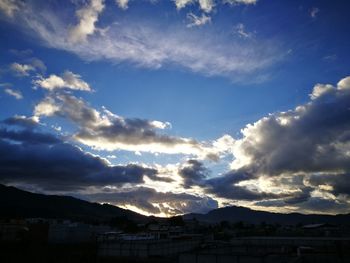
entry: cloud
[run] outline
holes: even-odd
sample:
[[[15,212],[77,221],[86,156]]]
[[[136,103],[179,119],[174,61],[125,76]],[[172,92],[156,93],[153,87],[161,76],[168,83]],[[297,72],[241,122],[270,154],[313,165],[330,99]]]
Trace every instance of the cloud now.
[[[9,184],[30,185],[34,186],[38,189],[50,191],[59,191],[86,190],[87,187],[102,187],[108,185],[120,186],[127,183],[139,183],[143,182],[143,176],[146,175],[151,177],[157,175],[157,170],[144,167],[135,164],[131,164],[124,166],[120,165],[114,166],[109,164],[106,160],[83,151],[79,148],[63,141],[62,139],[51,134],[25,129],[17,130],[6,128],[0,128],[0,182]]]
[[[255,4],[259,1],[257,0],[224,0],[223,3],[226,3],[231,5],[244,4],[248,5]]]
[[[209,174],[209,170],[205,168],[205,166],[200,161],[191,159],[192,160],[188,160],[185,166],[181,167],[179,171],[179,175],[183,178],[183,187],[186,188],[190,188],[193,186],[199,186],[203,185],[204,180],[206,179]]]
[[[21,92],[17,90],[14,90],[10,88],[6,88],[5,87],[4,92],[7,94],[11,96],[12,96],[18,100],[23,99],[23,96]]]
[[[191,4],[195,1],[193,0],[174,0],[175,4],[177,9],[181,9],[185,7],[186,5]]]
[[[316,18],[318,14],[320,11],[320,9],[316,7],[313,7],[310,11],[310,15],[312,18]]]
[[[350,124],[349,114],[350,102],[350,92],[349,77],[341,80],[337,86],[316,84],[311,95],[312,100],[308,103],[297,107],[293,110],[276,113],[261,119],[253,124],[248,125],[242,130],[243,138],[237,142],[233,153],[236,158],[233,164],[234,167],[248,167],[255,173],[264,173],[272,175],[287,172],[314,172],[333,171],[341,169],[346,170],[350,168],[349,163],[349,157],[347,153],[349,148]]]
[[[55,94],[47,97],[35,106],[34,113],[38,118],[43,116],[50,117],[55,116],[62,117],[71,121],[77,126],[78,130],[72,137],[79,142],[99,150],[121,150],[172,154],[190,154],[200,156],[203,158],[217,158],[216,155],[228,149],[217,146],[213,147],[210,145],[206,146],[190,138],[174,137],[158,132],[168,127],[170,123],[158,121],[133,118],[125,118],[114,114],[106,109],[101,112],[89,106],[82,100],[68,94]]]
[[[217,197],[224,198],[231,201],[242,200],[250,201],[270,199],[280,198],[286,196],[283,194],[277,194],[265,191],[259,191],[256,189],[250,189],[244,186],[239,185],[240,182],[248,180],[252,178],[252,175],[243,170],[241,171],[233,171],[217,177],[211,178],[205,181],[205,193],[213,194]]]
[[[242,131],[242,138],[233,142],[232,152],[235,158],[232,164],[232,171],[221,176],[206,180],[206,191],[217,196],[231,200],[274,200],[280,204],[292,205],[300,209],[312,209],[307,206],[317,192],[323,193],[318,197],[325,199],[330,199],[330,194],[334,194],[335,201],[340,202],[338,195],[349,193],[349,187],[346,182],[350,173],[350,82],[350,78],[346,77],[338,82],[336,86],[328,84],[316,84],[310,97],[311,101],[286,112],[278,112],[263,118],[252,124],[247,125]]]
[[[122,8],[120,9],[126,10],[128,7],[129,0],[115,0],[115,1],[119,8]]]
[[[35,67],[34,67],[31,65],[15,63],[12,63],[10,66],[10,70],[16,74],[18,76],[29,76],[31,71],[35,71]]]
[[[2,12],[9,17],[13,17],[16,11],[18,11],[20,7],[19,8],[18,1],[14,0],[0,0],[0,11]]]
[[[205,213],[218,207],[218,202],[209,197],[205,196],[201,196],[185,193],[162,192],[158,192],[154,189],[146,187],[128,188],[120,190],[108,189],[103,192],[87,195],[88,199],[100,202],[107,202],[119,206],[133,206],[138,208],[145,212],[152,214],[161,214],[170,216],[174,215],[190,213]]]
[[[183,30],[183,25],[174,25],[165,28],[162,24],[143,21],[139,18],[126,21],[121,20],[116,23],[109,24],[101,34],[90,34],[86,41],[72,43],[66,20],[62,19],[63,15],[55,14],[44,7],[40,11],[41,16],[34,15],[38,13],[35,6],[28,4],[21,14],[17,19],[16,25],[21,26],[39,38],[46,46],[67,51],[76,54],[87,61],[105,60],[115,63],[128,63],[135,66],[156,69],[163,67],[178,67],[209,76],[223,76],[237,81],[246,78],[252,81],[259,79],[265,70],[282,60],[286,54],[276,40],[266,39],[259,39],[259,41],[250,41],[244,44],[231,38],[233,36],[220,34],[221,29],[212,27],[210,32],[193,31]],[[209,32],[213,36],[208,38]]]
[[[98,20],[99,14],[103,11],[104,7],[104,0],[90,0],[90,2],[86,5],[76,11],[76,15],[79,21],[78,24],[72,27],[69,32],[70,40],[74,43],[80,42],[82,41],[86,41],[87,36],[91,35],[95,32],[96,28],[95,29],[95,24]]]
[[[245,26],[244,24],[240,23],[238,24],[234,27],[234,29],[236,34],[241,38],[247,38],[245,39],[253,37],[253,33],[249,32],[246,31]]]
[[[204,14],[201,14],[203,15],[199,17],[192,13],[188,13],[187,15],[187,19],[191,22],[187,24],[187,27],[201,26],[211,22],[211,17],[208,16]]]
[[[221,4],[228,4],[232,5],[245,4],[245,5],[256,4],[257,0],[225,0],[221,1],[211,0],[174,0],[177,9],[181,9],[187,7],[185,6],[191,5],[195,3],[198,3],[200,9],[205,12],[208,13],[212,12],[215,6]]]
[[[0,123],[2,123],[13,126],[17,126],[25,128],[32,128],[36,127],[39,123],[39,122],[38,118],[34,117],[28,117],[21,115],[15,115],[15,116],[7,118],[1,122]]]
[[[60,76],[58,76],[54,74],[51,75],[47,78],[39,77],[39,79],[35,80],[33,83],[38,86],[44,89],[46,89],[52,91],[58,89],[68,89],[86,91],[91,91],[89,84],[82,80],[80,75],[74,73],[70,71],[66,71]]]
[[[215,5],[215,4],[214,0],[198,0],[201,10],[203,10],[203,11],[208,13],[212,11],[212,10]]]
[[[316,188],[325,189],[330,192],[337,196],[343,194],[350,196],[350,184],[349,179],[350,173],[339,172],[337,173],[329,173],[313,174],[307,178],[307,182]]]

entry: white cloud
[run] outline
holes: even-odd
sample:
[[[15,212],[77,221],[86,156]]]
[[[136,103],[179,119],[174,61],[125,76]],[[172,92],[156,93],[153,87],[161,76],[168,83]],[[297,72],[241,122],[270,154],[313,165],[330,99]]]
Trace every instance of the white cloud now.
[[[201,26],[211,22],[211,17],[204,14],[203,14],[199,17],[192,13],[188,13],[187,15],[187,19],[191,22],[187,24],[187,27]]]
[[[13,71],[16,75],[21,76],[29,76],[30,72],[35,70],[34,66],[25,64],[13,63],[10,66],[11,71]]]
[[[19,10],[18,1],[14,0],[0,0],[0,11],[4,13],[9,17],[13,17],[15,13],[15,12]]]
[[[11,89],[10,88],[6,88],[4,89],[5,93],[6,93],[11,96],[12,96],[18,100],[22,99],[23,97],[22,93],[20,91]]]
[[[75,90],[87,91],[91,91],[89,84],[82,80],[80,75],[72,73],[71,71],[66,71],[60,76],[58,76],[54,74],[51,75],[47,78],[40,77],[40,78],[34,81],[34,84],[40,87],[48,90],[63,89],[65,88]]]
[[[350,77],[346,77],[339,81],[337,85],[338,89],[343,90],[350,89]]]
[[[200,7],[203,11],[208,13],[212,11],[212,10],[215,5],[214,0],[198,0]]]
[[[195,2],[197,2],[199,4],[199,8],[203,11],[207,13],[210,13],[215,5],[215,1],[213,0],[175,0],[175,4],[177,9],[181,9],[185,7],[190,4],[192,4]]]
[[[185,7],[186,5],[191,4],[195,1],[193,0],[174,0],[175,4],[177,9],[181,9]]]
[[[252,4],[256,4],[258,0],[224,0],[223,3],[227,3],[232,5],[243,4],[249,5]]]
[[[328,84],[316,84],[313,89],[312,93],[310,95],[311,99],[314,100],[326,93],[331,91],[335,88],[332,85]]]
[[[88,35],[92,35],[95,31],[95,24],[98,20],[98,18],[99,14],[103,11],[104,7],[104,0],[90,0],[89,4],[76,11],[76,16],[77,16],[79,20],[78,24],[71,28],[70,31],[70,40],[74,43],[80,42],[81,41],[85,41]]]
[[[284,58],[286,53],[279,43],[274,39],[256,39],[259,41],[250,41],[243,44],[239,41],[232,39],[232,35],[223,35],[220,28],[211,27],[209,32],[194,30],[190,32],[183,29],[183,25],[176,25],[165,27],[161,24],[143,21],[139,19],[129,20],[111,24],[102,34],[92,34],[87,41],[72,43],[70,39],[70,32],[67,28],[67,24],[59,16],[46,9],[40,10],[40,16],[34,15],[38,12],[31,6],[26,6],[25,12],[19,18],[22,24],[30,32],[34,32],[43,42],[46,46],[71,52],[88,61],[105,60],[115,63],[122,63],[126,62],[137,66],[157,69],[163,67],[180,67],[209,76],[222,76],[227,77],[234,81],[248,81],[252,82],[261,81],[267,73],[263,72]]]
[[[116,5],[117,3],[118,7],[124,10],[126,10],[128,7],[129,0],[116,0]]]
[[[249,38],[253,37],[253,33],[246,31],[245,25],[241,23],[237,24],[234,28],[235,32],[239,37],[244,38]]]
[[[58,110],[59,112],[59,107],[56,105],[55,104],[53,99],[49,97],[47,97],[34,107],[34,116],[38,118],[41,116],[53,116]]]
[[[181,9],[186,7],[186,6],[191,4],[198,3],[199,7],[203,12],[210,13],[214,9],[215,5],[223,3],[223,4],[227,4],[226,3],[231,5],[244,4],[248,5],[252,4],[256,4],[257,0],[225,0],[221,1],[213,0],[174,0],[177,9]]]

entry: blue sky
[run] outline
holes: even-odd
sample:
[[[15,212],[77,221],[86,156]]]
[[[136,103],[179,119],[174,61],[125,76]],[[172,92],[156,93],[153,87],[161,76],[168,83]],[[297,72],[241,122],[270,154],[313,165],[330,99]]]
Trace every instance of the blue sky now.
[[[144,213],[170,215],[193,211],[204,212],[216,207],[236,204],[264,210],[287,212],[294,211],[306,212],[337,213],[347,211],[350,188],[341,190],[337,188],[350,170],[346,163],[350,150],[348,142],[344,137],[348,132],[346,103],[350,55],[349,18],[347,12],[350,4],[345,1],[201,0],[148,1],[144,0],[28,1],[0,0],[0,96],[2,141],[13,150],[13,156],[1,162],[4,175],[2,182],[39,192],[70,194],[93,201],[108,202]],[[46,183],[32,175],[38,167],[29,168],[15,176],[7,166],[10,159],[19,168],[24,169],[24,159],[18,158],[18,144],[23,148],[20,152],[35,151],[40,164],[41,153],[51,154],[57,143],[63,146],[57,153],[77,151],[89,164],[91,158],[102,167],[76,174],[83,162],[66,172],[68,177],[84,177],[82,181],[72,180],[78,190],[64,185],[60,188],[48,187],[58,167],[65,165],[58,155],[52,160],[42,159],[42,164],[48,167]],[[38,138],[38,134],[50,135],[60,141],[51,140],[49,146],[36,141],[34,149],[22,136]],[[331,154],[336,155],[335,165],[323,166],[318,163]],[[135,177],[135,170],[126,169],[132,164],[145,173],[136,181],[123,179]],[[339,121],[329,124],[323,112],[330,104],[334,106],[327,111],[336,114],[329,117]],[[109,173],[118,180],[99,182]],[[307,152],[311,162],[298,162]],[[147,204],[137,198],[148,195]],[[324,137],[317,134],[319,130],[324,131]],[[307,128],[308,122],[315,125]],[[109,171],[116,166],[116,172]],[[102,175],[96,175],[98,169]]]

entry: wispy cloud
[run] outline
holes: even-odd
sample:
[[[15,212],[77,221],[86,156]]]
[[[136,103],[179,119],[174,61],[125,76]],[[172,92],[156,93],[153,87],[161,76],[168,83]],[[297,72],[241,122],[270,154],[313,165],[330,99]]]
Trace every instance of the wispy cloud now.
[[[114,63],[130,63],[137,66],[157,69],[161,67],[178,67],[209,76],[223,76],[235,80],[241,80],[245,78],[250,80],[259,79],[269,67],[281,61],[286,54],[277,41],[264,39],[248,42],[243,45],[240,41],[236,41],[229,35],[218,34],[215,28],[211,28],[208,32],[193,31],[189,32],[179,25],[170,26],[166,28],[151,22],[132,20],[110,24],[103,32],[93,30],[88,34],[84,34],[87,40],[75,43],[71,42],[71,29],[67,29],[67,23],[56,14],[44,9],[39,14],[33,6],[28,5],[17,18],[19,24],[35,34],[47,46],[72,52],[89,61],[100,60],[108,60]],[[197,25],[210,21],[205,14],[197,20],[193,17]],[[207,37],[212,33],[216,37]]]
[[[17,99],[18,100],[23,99],[23,95],[22,94],[19,90],[15,90],[10,88],[6,88],[5,87],[4,92],[7,94]]]
[[[203,14],[200,16],[196,16],[196,15],[192,13],[188,13],[187,15],[187,19],[190,21],[187,25],[187,27],[202,26],[206,24],[211,22],[211,17],[204,14]]]
[[[237,24],[234,28],[234,31],[239,37],[248,39],[249,38],[253,37],[255,35],[251,32],[248,32],[246,29],[245,25],[242,23]]]
[[[198,4],[199,8],[200,9],[204,12],[208,13],[212,12],[216,5],[226,4],[235,5],[242,4],[247,5],[256,4],[257,0],[173,0],[175,3],[177,9],[181,9],[186,7],[187,6],[195,4]]]
[[[15,62],[10,65],[10,69],[15,75],[20,76],[29,76],[30,72],[35,70],[35,69],[32,65],[22,64]]]
[[[310,15],[312,18],[316,18],[318,14],[320,11],[320,9],[316,7],[313,7],[310,11]]]

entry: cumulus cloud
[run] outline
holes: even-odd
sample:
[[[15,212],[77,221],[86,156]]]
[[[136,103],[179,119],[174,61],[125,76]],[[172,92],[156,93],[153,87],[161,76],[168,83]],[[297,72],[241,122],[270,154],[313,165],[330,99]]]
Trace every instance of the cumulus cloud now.
[[[143,176],[146,175],[152,177],[158,173],[155,169],[148,168],[133,164],[124,166],[120,165],[114,166],[108,163],[106,160],[99,157],[85,152],[79,148],[63,141],[62,139],[51,134],[36,131],[32,129],[13,129],[6,127],[0,128],[0,182],[5,183],[24,185],[31,185],[43,190],[65,191],[72,190],[83,190],[87,187],[102,187],[108,185],[114,185],[119,186],[128,183],[139,183],[143,182]]]
[[[235,159],[232,164],[233,170],[225,175],[207,180],[207,191],[221,197],[233,200],[241,199],[246,200],[265,200],[274,199],[278,202],[306,209],[309,201],[315,197],[315,193],[320,192],[323,199],[329,199],[329,194],[333,194],[333,198],[338,202],[341,194],[348,194],[349,186],[345,182],[348,178],[350,167],[350,93],[349,76],[339,81],[336,86],[331,85],[317,84],[310,95],[311,101],[292,110],[285,112],[278,112],[263,118],[252,124],[247,125],[242,131],[243,138],[235,141],[232,149]],[[269,177],[276,185],[272,190],[271,185],[265,184]],[[265,178],[263,182],[259,182],[258,178]],[[250,180],[255,182],[255,189],[254,184],[249,184]],[[276,186],[284,190],[279,192]]]
[[[340,81],[336,87],[331,85],[316,85],[311,96],[312,101],[304,105],[299,106],[294,110],[273,114],[260,120],[253,124],[249,125],[242,130],[243,138],[236,143],[236,148],[233,152],[237,159],[234,161],[233,166],[239,165],[249,167],[255,172],[271,174],[280,174],[284,172],[308,172],[331,171],[349,168],[349,159],[348,153],[350,129],[349,105],[350,90],[347,82],[349,78],[345,78]]]
[[[95,24],[98,20],[99,14],[103,11],[104,7],[104,0],[90,0],[89,3],[84,6],[76,11],[76,15],[78,19],[78,24],[72,27],[69,32],[70,36],[70,40],[74,43],[86,40],[87,36],[91,35],[95,32],[96,28],[95,29]]]
[[[158,192],[154,189],[146,187],[140,187],[131,189],[125,188],[121,191],[117,191],[113,189],[107,190],[104,192],[88,195],[87,198],[101,202],[108,202],[120,206],[128,206],[130,205],[138,208],[147,213],[168,215],[168,216],[195,212],[198,213],[205,213],[218,207],[218,202],[209,197],[205,196],[200,196],[187,193]]]
[[[42,77],[34,81],[34,84],[44,89],[46,89],[52,91],[58,89],[68,89],[86,91],[91,91],[89,84],[81,79],[81,76],[70,71],[66,71],[60,76],[56,76],[58,75],[53,74],[46,78]]]
[[[4,92],[7,94],[13,97],[18,100],[23,99],[23,95],[22,94],[19,90],[15,90],[10,88],[6,88],[5,87]]]
[[[211,22],[211,17],[204,14],[203,14],[200,16],[196,16],[196,15],[192,13],[188,13],[187,15],[187,19],[190,21],[187,25],[187,27],[201,26]]]
[[[35,67],[31,65],[16,63],[12,63],[10,66],[11,71],[16,75],[19,76],[29,76],[31,71],[35,71]]]

